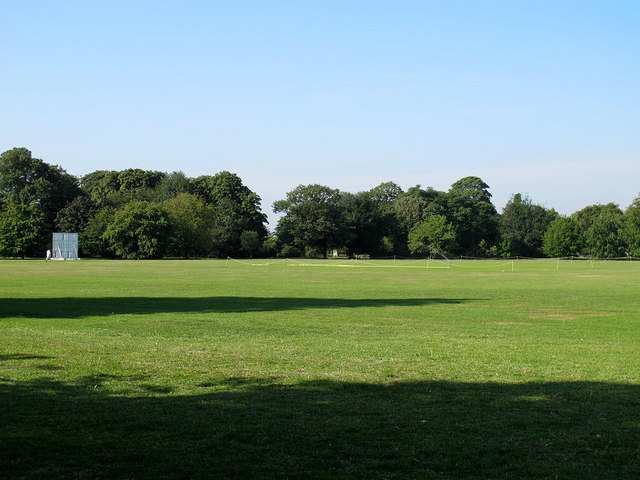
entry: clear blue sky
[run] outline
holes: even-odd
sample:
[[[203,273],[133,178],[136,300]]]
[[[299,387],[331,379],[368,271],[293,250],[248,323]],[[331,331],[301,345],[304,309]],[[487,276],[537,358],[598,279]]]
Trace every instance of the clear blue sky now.
[[[568,214],[587,205],[614,201],[624,208],[640,193],[640,0],[374,1],[138,1],[32,1],[3,3],[0,36],[0,150],[26,146],[37,156],[78,176],[100,169],[140,168],[167,171],[180,170],[191,176],[231,170],[263,198],[263,210],[273,219],[271,203],[299,184],[320,183],[356,193],[390,180],[406,188],[418,184],[444,190],[461,177],[476,174],[488,183],[499,211],[514,192],[526,193],[536,202]]]

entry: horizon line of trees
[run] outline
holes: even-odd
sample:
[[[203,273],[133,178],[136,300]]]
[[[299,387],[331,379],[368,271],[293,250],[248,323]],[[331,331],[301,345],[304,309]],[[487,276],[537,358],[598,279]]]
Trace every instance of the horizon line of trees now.
[[[544,257],[589,256],[601,258],[640,257],[640,196],[624,210],[614,203],[588,206],[566,217],[535,203],[528,197],[516,192],[499,214],[492,203],[488,185],[478,177],[468,176],[456,181],[447,192],[417,185],[405,191],[393,182],[385,182],[367,191],[351,193],[316,184],[298,186],[273,204],[273,212],[282,214],[274,231],[269,232],[259,196],[244,185],[237,175],[227,171],[190,178],[180,171],[169,173],[131,168],[120,171],[98,170],[76,179],[62,168],[33,157],[27,148],[15,148],[0,154],[0,257],[41,257],[50,244],[53,231],[79,232],[80,256],[136,259],[169,257],[290,256],[326,257],[328,252],[336,250],[344,255],[368,255],[372,257],[445,255],[480,257]]]

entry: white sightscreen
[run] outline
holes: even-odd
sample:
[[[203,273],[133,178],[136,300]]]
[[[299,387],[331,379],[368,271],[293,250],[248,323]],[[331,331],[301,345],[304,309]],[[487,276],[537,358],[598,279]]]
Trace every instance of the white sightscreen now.
[[[78,233],[53,233],[52,258],[61,260],[74,259],[72,260],[78,259]]]

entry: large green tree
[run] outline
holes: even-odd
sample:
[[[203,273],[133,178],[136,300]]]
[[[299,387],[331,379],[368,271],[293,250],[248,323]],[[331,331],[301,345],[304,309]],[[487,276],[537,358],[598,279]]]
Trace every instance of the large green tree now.
[[[45,220],[44,215],[39,207],[34,204],[24,204],[11,202],[4,205],[4,209],[0,213],[0,256],[25,258],[26,255],[33,255],[36,250],[40,247],[42,232],[45,228]],[[40,253],[44,256],[44,248]]]
[[[119,171],[96,171],[82,177],[81,182],[82,190],[99,206],[105,205],[120,206],[132,200],[148,201],[155,198],[155,189],[167,175],[162,172],[132,168]]]
[[[118,177],[119,172],[106,170],[98,170],[85,175],[80,180],[80,184],[83,192],[98,206],[109,205],[113,206],[122,204],[127,201],[126,197],[120,193],[120,185]]]
[[[422,222],[427,216],[425,212],[428,206],[428,201],[421,197],[422,196],[405,194],[399,197],[394,204],[394,210],[400,226],[404,230],[405,235],[416,225]]]
[[[109,241],[104,235],[109,225],[113,222],[117,209],[111,206],[105,206],[96,211],[88,220],[86,226],[79,232],[79,248],[81,255],[96,257],[113,257],[115,253]]]
[[[243,231],[251,229],[255,224],[250,217],[244,214],[241,205],[231,199],[223,198],[214,206],[210,206],[213,210],[213,224],[210,232],[212,249],[212,255],[220,258],[237,255],[242,251],[240,238]]]
[[[469,176],[454,182],[446,195],[446,215],[450,223],[456,228],[457,236],[456,240],[458,253],[469,255],[484,255],[488,246],[492,245],[497,241],[498,233],[498,215],[495,207],[491,202],[491,196],[488,185],[479,177]]]
[[[392,195],[386,195],[379,191],[377,192],[367,191],[354,194],[342,192],[340,200],[343,217],[343,238],[341,242],[346,249],[348,254],[367,254],[371,256],[383,256],[396,250],[396,235],[399,229],[397,220],[394,214]]]
[[[256,231],[243,231],[240,236],[240,240],[241,250],[242,250],[248,253],[250,258],[253,258],[253,253],[261,246],[261,242]]]
[[[424,221],[429,217],[433,215],[440,215],[445,214],[447,207],[447,200],[445,192],[438,191],[430,187],[423,190],[419,184],[410,188],[405,192],[398,195],[393,205],[395,214],[401,227],[408,233],[415,225]]]
[[[385,256],[394,254],[403,254],[406,247],[406,235],[404,235],[395,209],[395,204],[398,199],[404,192],[398,185],[393,182],[384,182],[373,188],[369,192],[376,207],[376,221],[379,229],[375,255],[381,255]],[[380,233],[384,236],[379,237]]]
[[[284,217],[278,223],[278,234],[282,233],[283,237],[293,242],[293,246],[300,248],[311,254],[319,254],[325,257],[328,249],[340,246],[341,235],[344,233],[343,216],[341,205],[342,198],[339,190],[316,184],[302,185],[287,193],[287,198],[273,203],[274,213],[284,213]]]
[[[374,201],[381,205],[385,205],[391,207],[396,200],[403,192],[402,188],[393,182],[389,181],[390,182],[384,182],[373,188],[369,190],[369,193],[373,201]]]
[[[593,224],[598,217],[602,215],[611,215],[616,216],[621,214],[622,212],[617,204],[613,203],[609,203],[607,204],[598,204],[587,206],[572,214],[571,216],[578,224],[581,231],[586,232]]]
[[[25,148],[15,148],[0,154],[0,206],[8,202],[12,202],[16,204],[39,204],[47,222],[54,219],[57,212],[80,193],[77,179],[58,166],[48,164],[40,159],[33,158],[31,152]]]
[[[585,234],[587,251],[590,255],[600,258],[613,258],[625,256],[625,244],[623,235],[624,221],[622,211],[616,214],[607,212],[597,217]]]
[[[423,222],[416,225],[408,234],[409,248],[413,254],[434,255],[446,253],[453,251],[456,246],[456,232],[454,226],[450,223],[444,215],[432,215]]]
[[[600,258],[613,258],[625,255],[624,220],[624,216],[622,210],[614,203],[609,203],[605,205],[593,205],[585,207],[579,211],[575,212],[572,217],[578,224],[584,235],[584,254]]]
[[[237,252],[239,247],[239,238],[242,231],[247,230],[257,232],[261,240],[267,236],[266,216],[261,210],[261,200],[259,196],[243,184],[239,176],[228,171],[224,171],[212,176],[204,175],[191,180],[191,192],[201,198],[205,203],[214,207],[217,211],[216,216],[218,220],[224,222],[220,229],[225,231],[229,239],[233,239],[233,244],[227,243],[221,246],[221,254]]]
[[[572,217],[557,217],[549,226],[543,236],[542,250],[545,255],[552,257],[562,257],[579,255],[583,247],[584,240],[577,223]]]
[[[26,251],[26,255],[40,255],[51,243],[51,235],[57,213],[80,193],[77,179],[58,166],[48,164],[40,159],[33,158],[31,152],[25,148],[15,148],[0,154],[0,211],[8,211],[8,205],[21,205],[29,208],[20,211],[39,212],[42,216],[42,223],[38,231],[37,239],[27,242],[29,246]],[[32,237],[33,231],[24,231],[25,237]],[[20,223],[26,227],[33,222]],[[19,211],[15,209],[9,210],[14,213]]]
[[[155,194],[154,196],[155,200],[161,202],[169,200],[181,193],[191,193],[191,183],[188,177],[181,171],[175,171],[165,175],[158,183],[155,188]]]
[[[543,256],[542,246],[544,234],[558,215],[553,209],[549,210],[539,205],[533,203],[531,199],[518,193],[512,196],[504,208],[501,216],[500,227],[502,238],[506,240],[510,246],[512,255],[530,257],[538,257]]]
[[[143,201],[134,201],[127,204],[116,212],[113,220],[106,230],[104,236],[110,243],[116,254],[124,258],[131,259],[160,258],[165,254],[169,236],[169,222],[167,214],[160,205]]]
[[[55,229],[59,232],[80,232],[85,229],[90,219],[97,212],[97,207],[87,196],[78,196],[57,213],[55,220]]]
[[[214,225],[214,214],[213,207],[207,205],[199,198],[194,195],[180,192],[177,196],[164,202],[163,206],[167,213],[170,227],[170,233],[167,253],[171,256],[184,257],[201,257],[210,255],[212,251],[212,229]]]

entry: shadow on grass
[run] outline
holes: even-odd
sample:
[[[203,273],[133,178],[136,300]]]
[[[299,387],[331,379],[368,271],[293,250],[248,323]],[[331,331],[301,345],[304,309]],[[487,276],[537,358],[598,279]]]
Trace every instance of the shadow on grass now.
[[[261,312],[312,309],[405,306],[425,306],[437,304],[454,304],[470,301],[465,299],[431,298],[387,299],[360,299],[320,298],[221,296],[217,297],[143,297],[51,298],[0,298],[0,317],[65,318],[75,318],[87,316],[105,316],[119,314],[145,314],[178,312],[223,313]]]
[[[23,354],[19,353],[17,354],[0,354],[0,361],[13,360],[36,360],[49,359],[53,357],[39,355],[27,354]]]
[[[201,393],[179,396],[149,384],[149,378],[121,378],[100,375],[71,384],[44,378],[27,382],[0,382],[0,431],[0,478],[245,478],[362,478],[564,478],[637,478],[640,471],[640,386],[588,382],[511,384],[438,382],[411,382],[386,385],[317,381],[290,386],[249,379],[231,379],[201,383]],[[125,381],[129,388],[138,387],[136,397],[108,391],[111,380]]]

